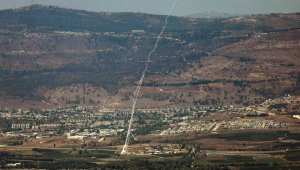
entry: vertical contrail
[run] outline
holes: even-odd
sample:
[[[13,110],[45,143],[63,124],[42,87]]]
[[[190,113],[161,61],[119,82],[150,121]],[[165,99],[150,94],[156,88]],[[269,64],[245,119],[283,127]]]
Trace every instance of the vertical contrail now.
[[[140,89],[144,79],[145,74],[148,68],[148,63],[150,60],[151,56],[155,51],[158,45],[159,40],[160,40],[163,33],[168,23],[168,19],[171,13],[172,12],[175,5],[179,0],[176,0],[173,4],[166,18],[165,19],[165,24],[162,29],[162,30],[159,35],[156,42],[154,47],[153,50],[149,53],[148,58],[146,62],[146,66],[144,71],[143,72],[138,84],[134,93],[132,109],[131,114],[130,123],[129,121],[129,126],[125,143],[122,151],[121,154],[126,154],[127,152],[127,147],[129,143],[129,138],[131,131],[132,122],[134,113],[135,107],[139,93]]]

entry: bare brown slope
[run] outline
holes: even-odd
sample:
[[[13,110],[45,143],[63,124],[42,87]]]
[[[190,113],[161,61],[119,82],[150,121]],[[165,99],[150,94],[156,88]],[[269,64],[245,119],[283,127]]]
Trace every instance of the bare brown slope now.
[[[193,30],[189,32],[167,32],[155,54],[152,59],[140,94],[137,107],[182,107],[199,105],[204,106],[215,106],[226,105],[247,106],[257,104],[269,98],[283,95],[287,93],[297,94],[299,86],[298,78],[299,66],[299,32],[297,28],[299,24],[299,15],[294,14],[286,15],[267,15],[208,20],[202,26],[200,20],[192,21],[199,30]],[[66,33],[51,32],[36,34],[28,34],[24,31],[1,35],[1,60],[0,65],[2,69],[1,78],[6,82],[8,91],[0,91],[2,99],[0,106],[27,107],[52,107],[78,105],[94,105],[115,108],[128,108],[132,105],[131,100],[138,78],[145,66],[144,57],[152,48],[151,43],[156,39],[155,34],[151,33],[124,38],[115,38],[124,35],[115,33],[87,34],[78,32],[85,35],[70,35]],[[33,90],[24,95],[24,90],[19,92],[20,87],[34,86]],[[11,98],[9,94],[15,94],[24,98],[17,100]],[[41,103],[37,104],[26,101],[33,99]],[[209,33],[206,27],[217,28]],[[116,19],[117,15],[113,13],[112,18]],[[226,31],[217,32],[224,29]],[[266,31],[265,33],[255,33]]]

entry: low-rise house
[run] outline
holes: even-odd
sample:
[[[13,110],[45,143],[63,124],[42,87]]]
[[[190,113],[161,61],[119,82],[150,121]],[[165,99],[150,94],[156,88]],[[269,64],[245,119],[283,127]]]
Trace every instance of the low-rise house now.
[[[49,138],[51,136],[36,136],[37,139]]]
[[[116,136],[117,134],[117,130],[107,129],[100,129],[99,135],[102,136]]]

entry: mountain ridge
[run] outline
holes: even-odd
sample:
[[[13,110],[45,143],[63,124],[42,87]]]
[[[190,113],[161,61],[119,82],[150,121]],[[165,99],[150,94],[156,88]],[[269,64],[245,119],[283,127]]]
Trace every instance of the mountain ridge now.
[[[234,17],[241,16],[245,16],[246,14],[241,15],[239,14],[222,13],[220,13],[212,11],[205,11],[207,12],[198,13],[187,15],[184,17],[195,18],[208,18],[206,19],[215,18],[225,18]]]
[[[0,106],[6,106],[17,101],[17,106],[32,107],[25,104],[31,100],[39,101],[44,100],[52,105],[46,107],[78,105],[93,105],[118,108],[130,107],[133,92],[141,73],[144,69],[146,57],[151,50],[164,23],[164,16],[138,13],[98,13],[71,9],[55,10],[59,8],[48,6],[28,6],[19,11],[7,10],[0,11],[0,81]],[[297,63],[293,63],[299,50],[298,42],[300,38],[296,36],[300,27],[298,14],[273,14],[263,15],[243,16],[228,18],[196,19],[170,16],[168,24],[156,51],[153,55],[141,91],[138,107],[184,107],[192,105],[203,105],[207,106],[226,105],[247,106],[256,104],[266,99],[290,93],[298,93],[299,89]],[[19,100],[12,100],[9,96],[19,96]],[[280,60],[279,54],[287,56],[285,60]],[[44,103],[39,103],[44,107]]]

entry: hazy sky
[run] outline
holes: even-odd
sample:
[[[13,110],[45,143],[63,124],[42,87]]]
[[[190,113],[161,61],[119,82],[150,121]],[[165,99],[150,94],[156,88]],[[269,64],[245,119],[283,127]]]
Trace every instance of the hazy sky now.
[[[182,16],[197,13],[209,11],[219,12],[223,13],[240,14],[247,14],[270,13],[287,13],[300,12],[300,0],[179,0],[174,9],[172,15]],[[0,0],[0,9],[7,9],[17,7],[27,6],[31,4],[31,1],[40,4],[57,6],[98,12],[102,11],[119,12],[138,12],[158,14],[167,14],[169,11],[171,6],[176,0]]]

